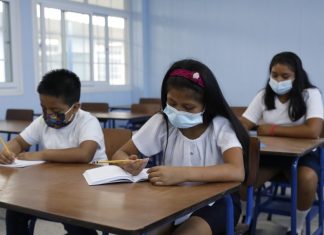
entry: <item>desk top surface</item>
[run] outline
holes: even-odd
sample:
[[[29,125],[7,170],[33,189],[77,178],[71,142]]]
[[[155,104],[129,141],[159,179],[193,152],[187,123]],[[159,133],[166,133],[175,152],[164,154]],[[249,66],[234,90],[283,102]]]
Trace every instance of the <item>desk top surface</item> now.
[[[27,127],[31,122],[31,121],[12,120],[0,120],[0,132],[7,133],[19,133]]]
[[[178,217],[203,206],[221,197],[224,193],[237,191],[240,183],[236,182],[230,183],[191,184],[180,186],[154,186],[147,182],[110,184],[95,186],[88,186],[81,173],[94,166],[87,164],[66,164],[47,163],[20,169],[1,168],[0,175],[0,206],[57,221],[70,223],[100,230],[108,230],[113,233],[132,234],[142,233],[166,222],[170,222]]]
[[[302,156],[311,151],[315,148],[319,146],[324,144],[324,138],[316,139],[293,138],[281,137],[258,136],[261,142],[261,146],[260,151],[261,154],[282,155],[292,156],[295,157]]]

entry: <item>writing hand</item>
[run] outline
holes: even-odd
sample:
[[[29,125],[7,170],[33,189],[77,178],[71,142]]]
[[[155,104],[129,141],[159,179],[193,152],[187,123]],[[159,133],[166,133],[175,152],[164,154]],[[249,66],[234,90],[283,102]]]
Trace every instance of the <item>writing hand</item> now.
[[[15,161],[15,157],[16,157],[14,153],[12,152],[10,152],[2,150],[0,153],[0,163],[3,164],[11,164]]]
[[[117,164],[126,171],[133,175],[137,175],[144,169],[148,162],[148,158],[142,159],[140,159],[136,156],[138,155],[131,155],[129,158],[129,160],[134,160],[126,163],[123,163]]]

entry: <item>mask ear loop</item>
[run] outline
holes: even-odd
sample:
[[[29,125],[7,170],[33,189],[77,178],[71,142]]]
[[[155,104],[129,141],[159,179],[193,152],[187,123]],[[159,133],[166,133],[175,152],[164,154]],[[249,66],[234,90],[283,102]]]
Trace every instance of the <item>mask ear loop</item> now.
[[[74,104],[64,113],[65,117],[67,113],[71,111],[74,105]],[[66,121],[69,122],[73,119],[74,115],[75,116],[74,112],[70,117],[69,120]]]

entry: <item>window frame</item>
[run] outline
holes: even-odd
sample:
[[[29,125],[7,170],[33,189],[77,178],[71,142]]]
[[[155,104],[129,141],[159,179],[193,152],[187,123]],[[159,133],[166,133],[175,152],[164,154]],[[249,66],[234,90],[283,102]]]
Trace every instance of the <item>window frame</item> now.
[[[121,17],[125,19],[125,29],[126,27],[125,35],[125,52],[126,50],[125,59],[125,78],[126,84],[122,85],[113,85],[109,84],[109,77],[107,76],[108,80],[104,81],[81,81],[81,88],[82,92],[90,93],[94,92],[113,91],[127,91],[131,90],[131,82],[130,78],[129,73],[131,67],[130,54],[130,32],[131,34],[130,23],[131,16],[130,11],[130,4],[129,0],[125,0],[126,10],[122,10],[102,7],[99,7],[94,5],[75,2],[71,1],[47,0],[33,0],[32,4],[33,26],[32,28],[33,32],[33,39],[34,45],[33,52],[35,60],[34,66],[36,77],[35,75],[35,80],[36,87],[41,79],[40,70],[39,66],[38,45],[37,15],[36,8],[37,4],[43,5],[44,7],[55,8],[59,9],[63,11],[69,11],[84,14],[88,14],[92,17],[93,15],[100,16],[109,17],[107,16]],[[91,78],[93,75],[93,63],[89,68],[91,72]],[[93,39],[92,34],[89,38],[90,47]],[[90,51],[90,57],[93,53],[93,47]],[[107,73],[110,68],[106,68]],[[107,56],[107,60],[109,59]]]
[[[22,64],[21,57],[22,59],[21,46],[21,37],[20,14],[20,5],[19,0],[1,0],[9,3],[9,20],[11,47],[10,45],[11,55],[11,59],[10,63],[12,80],[11,82],[3,82],[5,83],[0,82],[0,96],[4,96],[21,95],[23,94],[23,89],[22,68]]]

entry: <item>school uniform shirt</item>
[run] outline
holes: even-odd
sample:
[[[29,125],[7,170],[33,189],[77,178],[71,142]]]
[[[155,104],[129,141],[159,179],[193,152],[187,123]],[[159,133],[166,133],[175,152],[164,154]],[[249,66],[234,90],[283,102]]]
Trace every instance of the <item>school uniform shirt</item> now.
[[[71,123],[68,125],[59,129],[48,127],[43,118],[43,116],[41,116],[36,119],[24,130],[19,134],[28,144],[33,145],[38,144],[44,149],[61,149],[77,147],[84,141],[91,140],[97,142],[98,148],[92,160],[95,161],[103,159],[107,159],[105,148],[103,132],[99,122],[96,117],[92,116],[90,113],[79,109],[75,115]]]
[[[306,120],[312,118],[318,118],[323,119],[324,117],[322,98],[320,91],[316,88],[308,88],[303,91],[303,95],[306,105],[306,114],[296,121],[292,121],[289,117],[288,110],[289,104],[289,100],[282,104],[277,96],[275,96],[275,109],[271,110],[267,110],[264,102],[264,98],[265,90],[260,91],[255,97],[250,104],[247,109],[242,116],[252,122],[256,124],[266,124],[264,123],[282,125],[288,126],[304,124]]]
[[[142,128],[133,135],[132,139],[135,145],[142,154],[146,156],[151,156],[163,151],[165,151],[163,165],[174,166],[207,166],[220,164],[224,163],[222,153],[231,148],[236,147],[242,147],[229,121],[223,117],[215,117],[205,131],[197,139],[189,139],[183,135],[178,128],[173,127],[171,123],[168,123],[169,129],[169,138],[167,135],[167,126],[162,114],[156,114],[144,124]],[[166,151],[165,150],[167,138],[168,140]]]

